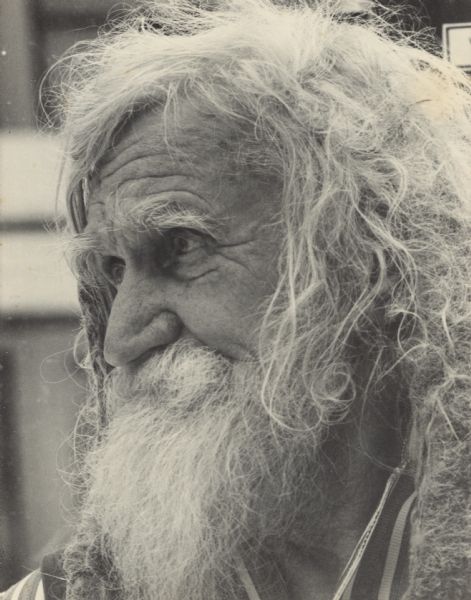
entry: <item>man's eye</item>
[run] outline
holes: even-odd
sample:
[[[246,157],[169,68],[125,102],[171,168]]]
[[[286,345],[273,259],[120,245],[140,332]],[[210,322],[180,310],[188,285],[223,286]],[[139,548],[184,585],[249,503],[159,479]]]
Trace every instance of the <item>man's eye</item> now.
[[[122,282],[124,277],[125,267],[125,262],[121,259],[117,257],[109,256],[103,258],[103,270],[108,281],[117,288]]]
[[[181,228],[171,230],[167,234],[173,256],[184,256],[200,248],[204,245],[204,236],[198,232],[188,229]]]

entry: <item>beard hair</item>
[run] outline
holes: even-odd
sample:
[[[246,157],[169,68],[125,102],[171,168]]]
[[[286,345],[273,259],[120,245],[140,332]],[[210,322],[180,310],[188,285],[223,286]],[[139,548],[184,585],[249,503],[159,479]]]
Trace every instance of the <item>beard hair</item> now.
[[[64,564],[68,580],[68,600],[104,597],[132,600],[210,600],[243,598],[236,566],[241,556],[247,563],[255,561],[264,548],[281,543],[295,527],[296,518],[303,506],[317,502],[307,481],[312,480],[320,443],[319,439],[302,424],[302,431],[280,427],[270,416],[260,401],[262,375],[257,363],[234,363],[208,350],[184,341],[177,343],[162,354],[149,360],[138,370],[114,369],[106,383],[106,398],[109,422],[103,437],[88,454],[84,465],[87,490],[81,510],[81,520],[75,538],[66,550]]]

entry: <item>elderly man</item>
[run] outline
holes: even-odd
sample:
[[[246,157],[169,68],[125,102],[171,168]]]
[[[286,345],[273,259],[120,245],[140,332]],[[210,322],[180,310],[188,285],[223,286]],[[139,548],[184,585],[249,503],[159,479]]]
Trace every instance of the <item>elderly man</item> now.
[[[311,6],[254,0],[213,3],[207,7],[179,1],[170,3],[149,2],[72,57],[64,89],[65,134],[70,158],[70,216],[75,232],[75,262],[89,351],[90,395],[78,428],[78,493],[81,508],[74,537],[63,551],[45,560],[41,570],[16,585],[3,598],[151,600],[457,600],[470,597],[471,384],[470,380],[471,136],[470,82],[452,67],[390,31],[382,18],[335,2]]]

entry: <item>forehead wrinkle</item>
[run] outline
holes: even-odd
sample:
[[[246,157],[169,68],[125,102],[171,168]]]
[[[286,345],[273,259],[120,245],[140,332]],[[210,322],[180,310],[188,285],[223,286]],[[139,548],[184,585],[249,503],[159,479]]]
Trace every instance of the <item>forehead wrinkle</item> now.
[[[138,141],[133,146],[139,145],[139,150],[135,152],[131,152],[128,150],[120,152],[114,157],[109,160],[102,165],[99,171],[100,180],[104,180],[113,176],[118,171],[122,169],[126,166],[130,165],[140,160],[156,156],[159,156],[163,158],[168,157],[168,154],[156,147],[151,145],[144,145],[140,140],[138,145]]]
[[[205,211],[211,212],[215,198],[209,198],[209,192],[199,178],[193,176],[176,174],[148,175],[144,173],[139,175],[126,178],[119,183],[116,189],[113,193],[116,197],[122,203],[126,202],[144,200],[151,197],[156,199],[161,195],[178,194],[181,201],[188,203],[196,203],[201,204]]]
[[[209,154],[221,159],[221,140],[223,132],[216,128],[213,122],[209,122],[206,127],[190,124],[177,129],[173,132],[172,141],[168,141],[168,131],[166,134],[157,126],[151,138],[147,137],[148,131],[139,131],[138,124],[134,123],[135,129],[128,130],[117,144],[112,146],[104,156],[98,170],[102,179],[108,178],[125,166],[137,160],[154,156],[160,157],[160,161],[167,164],[191,166],[196,169],[201,161],[207,169],[207,163],[204,159]]]
[[[166,174],[153,175],[141,174],[127,177],[120,181],[116,188],[115,193],[119,195],[126,186],[132,189],[136,199],[141,195],[154,195],[157,193],[181,192],[190,193],[205,203],[204,199],[194,188],[198,187],[196,178],[183,175],[176,173],[164,173]],[[148,184],[153,181],[157,181],[164,184],[164,188],[160,188],[158,192],[152,192],[148,193],[147,189],[144,189],[144,183],[147,182]],[[188,187],[181,187],[181,181],[183,177],[188,183]],[[126,194],[126,199],[132,199],[134,196],[127,193]],[[167,181],[167,187],[163,181],[165,179],[173,181]],[[179,183],[173,183],[176,177]],[[197,185],[192,186],[192,182]],[[143,188],[141,193],[141,188]]]
[[[150,155],[146,152],[122,163],[112,171],[103,174],[98,174],[96,179],[97,185],[97,190],[101,187],[117,190],[131,182],[142,180],[160,180],[175,178],[185,179],[189,185],[193,185],[197,187],[201,187],[203,181],[213,180],[216,174],[214,168],[207,162],[202,166],[198,166],[194,163],[190,163],[184,164],[169,160],[168,155],[162,155],[154,152]]]

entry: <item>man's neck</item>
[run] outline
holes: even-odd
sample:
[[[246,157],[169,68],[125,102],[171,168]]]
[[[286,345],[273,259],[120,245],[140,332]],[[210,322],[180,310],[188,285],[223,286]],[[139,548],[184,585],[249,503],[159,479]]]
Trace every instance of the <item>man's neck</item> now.
[[[342,427],[325,447],[324,482],[321,499],[316,501],[316,490],[312,490],[313,502],[305,507],[294,519],[292,533],[287,540],[275,542],[253,569],[248,565],[261,600],[329,600],[333,597],[341,574],[380,500],[390,474],[390,469],[400,463],[402,446],[400,428],[392,421],[379,426],[363,420],[360,428],[356,419]],[[379,461],[372,461],[371,456],[379,457]]]

